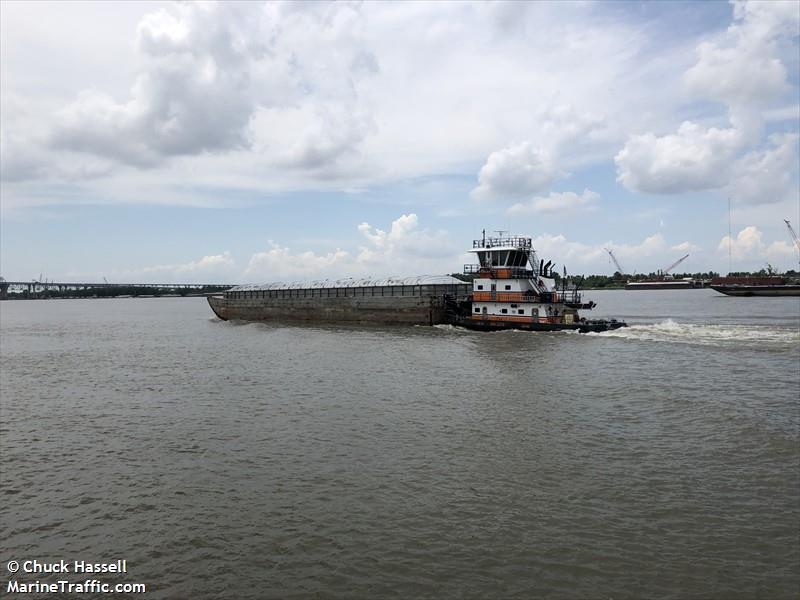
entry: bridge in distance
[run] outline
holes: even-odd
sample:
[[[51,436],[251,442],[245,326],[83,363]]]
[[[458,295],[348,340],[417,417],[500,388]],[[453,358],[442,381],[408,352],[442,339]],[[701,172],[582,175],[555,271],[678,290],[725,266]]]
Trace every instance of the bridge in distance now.
[[[128,292],[134,295],[140,292],[147,294],[157,293],[162,294],[177,293],[183,295],[190,293],[197,294],[210,294],[233,287],[234,284],[208,283],[124,283],[90,282],[22,281],[6,281],[0,277],[0,299],[6,299],[9,294],[21,294],[25,297],[30,298],[48,297],[53,294],[62,297],[82,297],[87,296],[89,292],[94,292],[98,295],[117,295]]]

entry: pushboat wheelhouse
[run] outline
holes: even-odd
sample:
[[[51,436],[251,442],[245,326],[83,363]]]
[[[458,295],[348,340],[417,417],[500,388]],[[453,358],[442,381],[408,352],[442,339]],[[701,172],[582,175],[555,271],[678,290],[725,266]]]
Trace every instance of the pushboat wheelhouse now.
[[[553,275],[554,263],[539,258],[533,248],[531,238],[515,236],[486,237],[484,230],[483,238],[474,241],[470,252],[476,255],[479,264],[464,265],[464,273],[473,277],[473,287],[471,301],[457,303],[453,308],[454,324],[481,330],[518,329],[552,331],[556,330],[601,331],[623,327],[626,323],[614,320],[588,320],[579,316],[579,309],[590,310],[596,305],[592,302],[583,303],[577,288],[567,289],[564,279],[560,290]]]

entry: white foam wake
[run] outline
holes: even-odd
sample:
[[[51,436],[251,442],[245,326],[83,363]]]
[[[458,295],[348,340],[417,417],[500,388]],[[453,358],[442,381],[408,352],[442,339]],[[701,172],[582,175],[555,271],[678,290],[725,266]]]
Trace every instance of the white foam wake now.
[[[724,324],[720,325],[678,323],[670,318],[660,323],[630,326],[625,328],[589,335],[647,341],[674,342],[701,345],[728,346],[759,344],[772,347],[790,346],[800,344],[800,332],[797,328],[787,327]]]

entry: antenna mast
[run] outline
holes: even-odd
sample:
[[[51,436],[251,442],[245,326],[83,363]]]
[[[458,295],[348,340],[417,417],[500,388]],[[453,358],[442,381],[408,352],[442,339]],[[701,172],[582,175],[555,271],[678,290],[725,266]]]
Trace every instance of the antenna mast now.
[[[729,270],[728,275],[730,275],[732,268],[732,239],[731,216],[731,200],[729,195],[728,198],[728,216],[729,226],[728,230],[729,248]]]

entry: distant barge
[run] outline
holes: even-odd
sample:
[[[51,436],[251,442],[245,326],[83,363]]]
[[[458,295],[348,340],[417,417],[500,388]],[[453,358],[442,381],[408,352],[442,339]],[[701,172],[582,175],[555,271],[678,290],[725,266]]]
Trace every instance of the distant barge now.
[[[691,279],[683,279],[666,278],[662,279],[635,281],[629,281],[624,288],[627,290],[652,290],[656,289],[661,290],[684,289],[698,289],[703,287],[702,281]]]
[[[624,327],[626,323],[615,320],[588,320],[579,315],[579,310],[590,310],[596,305],[592,302],[583,303],[577,289],[558,288],[554,279],[552,261],[539,260],[532,246],[531,238],[517,237],[486,238],[485,233],[482,239],[474,241],[470,252],[476,253],[479,265],[465,265],[465,273],[472,278],[472,284],[446,276],[375,280],[345,280],[290,284],[271,284],[260,286],[238,286],[226,291],[220,296],[209,296],[208,301],[215,314],[222,320],[354,323],[424,325],[448,324],[479,330],[520,329],[534,331],[572,330],[582,332],[598,332]]]
[[[800,283],[788,281],[786,278],[778,276],[765,276],[763,277],[720,277],[712,280],[710,287],[716,291],[729,296],[800,296]]]

